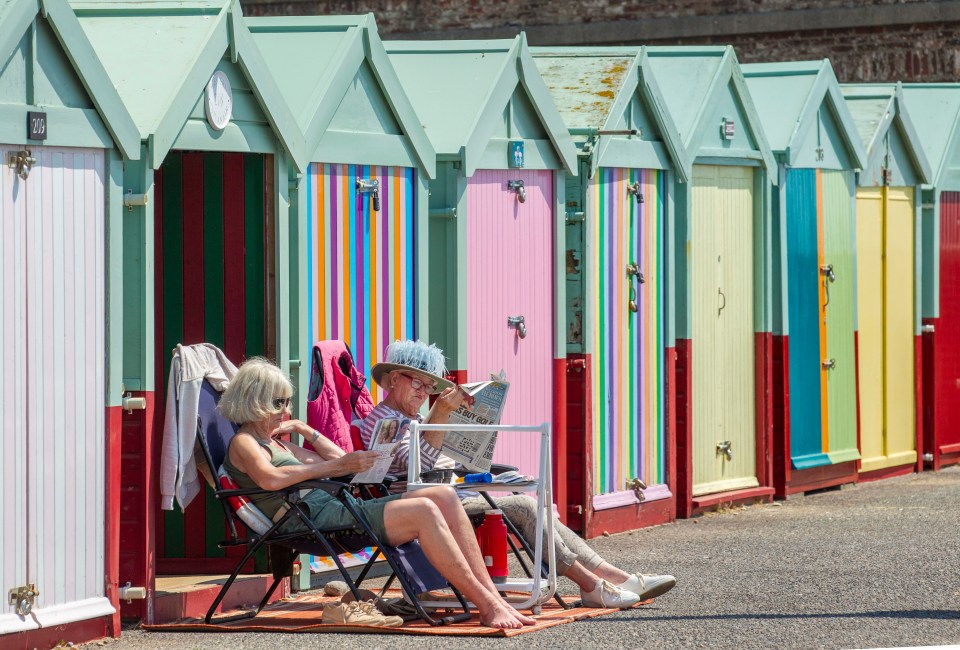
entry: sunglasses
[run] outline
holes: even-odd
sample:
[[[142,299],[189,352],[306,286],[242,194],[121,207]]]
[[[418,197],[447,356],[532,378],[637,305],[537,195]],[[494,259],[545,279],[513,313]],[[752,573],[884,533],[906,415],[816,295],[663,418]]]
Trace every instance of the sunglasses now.
[[[435,394],[437,391],[437,384],[432,382],[428,383],[416,376],[401,372],[400,374],[410,380],[411,386],[414,390],[424,389],[429,394]]]
[[[277,398],[273,399],[272,404],[275,410],[279,411],[287,408],[291,405],[292,401],[292,397],[288,397],[284,398]]]

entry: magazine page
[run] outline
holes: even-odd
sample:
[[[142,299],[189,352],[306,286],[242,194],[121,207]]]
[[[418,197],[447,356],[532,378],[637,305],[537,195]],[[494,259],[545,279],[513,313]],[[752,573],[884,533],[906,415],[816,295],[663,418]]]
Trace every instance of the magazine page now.
[[[460,385],[468,394],[475,398],[475,402],[471,407],[465,403],[450,415],[448,422],[452,424],[475,424],[486,425],[499,424],[501,418],[509,384],[502,373],[498,376],[492,374],[490,381]],[[467,432],[452,430],[446,433],[442,449],[443,454],[473,471],[486,472],[490,470],[497,436],[496,432]]]
[[[382,418],[376,422],[369,450],[377,452],[378,457],[373,467],[355,475],[351,482],[355,484],[368,483],[376,484],[382,482],[384,477],[388,472],[406,428],[411,420],[400,418]]]

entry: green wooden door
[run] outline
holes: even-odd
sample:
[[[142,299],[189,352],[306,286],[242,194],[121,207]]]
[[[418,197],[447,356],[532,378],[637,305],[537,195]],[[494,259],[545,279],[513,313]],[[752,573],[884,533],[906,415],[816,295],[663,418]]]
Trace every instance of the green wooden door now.
[[[754,345],[753,313],[754,309],[753,172],[750,168],[698,165],[694,169],[690,251],[692,290],[693,344],[692,408],[693,430],[693,494],[698,495],[757,486],[756,469]]]
[[[821,274],[821,280],[826,290],[825,313],[827,362],[832,361],[832,367],[827,370],[828,437],[826,449],[832,463],[859,459],[857,443],[855,325],[853,237],[854,228],[851,199],[852,172],[838,171],[818,171],[821,181],[824,230],[824,262],[833,270],[833,282],[828,275]]]

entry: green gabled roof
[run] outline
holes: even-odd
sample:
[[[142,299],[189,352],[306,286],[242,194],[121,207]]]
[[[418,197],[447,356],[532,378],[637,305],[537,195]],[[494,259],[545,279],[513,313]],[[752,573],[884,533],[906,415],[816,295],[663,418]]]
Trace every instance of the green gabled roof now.
[[[743,112],[747,130],[755,144],[755,153],[770,176],[771,181],[776,182],[776,164],[732,46],[651,46],[644,48],[670,114],[679,131],[689,159],[693,161],[699,154],[698,145],[705,131],[718,129],[720,125],[711,121],[707,124],[707,117],[716,104],[724,99],[729,86]]]
[[[0,0],[0,62],[7,61],[27,30],[40,14],[47,20],[116,145],[126,158],[134,160],[139,159],[140,147],[135,124],[122,102],[103,66],[94,54],[92,47],[66,0]]]
[[[373,14],[360,16],[257,18],[246,18],[246,23],[273,74],[306,139],[305,143],[308,156],[316,151],[322,137],[330,126],[343,97],[365,62],[373,73],[394,117],[401,127],[413,150],[421,168],[431,178],[435,175],[436,155],[388,57],[378,34]]]
[[[921,183],[930,183],[933,176],[930,165],[924,152],[918,135],[903,99],[902,86],[899,82],[895,84],[841,84],[841,90],[853,117],[867,154],[867,164],[864,168],[873,166],[878,157],[885,155],[884,147],[880,146],[890,128],[896,126],[902,135],[907,151],[916,173]]]
[[[226,54],[242,71],[277,138],[300,170],[305,166],[303,136],[243,22],[238,0],[192,0],[185,2],[162,0],[73,0],[72,7],[138,129],[141,140],[148,140],[152,166],[159,167],[184,125],[210,77]]]
[[[438,155],[463,155],[466,160],[465,173],[471,175],[479,158],[505,107],[518,87],[523,87],[558,157],[568,172],[576,174],[576,148],[557,110],[530,54],[524,33],[513,39],[482,41],[386,41],[384,45],[430,141]]]
[[[589,136],[588,132],[614,129],[628,107],[633,96],[639,93],[646,108],[655,123],[675,169],[682,181],[686,181],[690,163],[678,130],[666,108],[666,103],[652,71],[644,48],[612,48],[590,47],[556,48],[531,48],[535,62],[560,114],[571,133]],[[609,142],[610,136],[599,135],[592,159],[595,166]]]
[[[960,84],[903,84],[902,90],[905,103],[914,121],[914,125],[922,148],[931,166],[933,175],[930,183],[939,188],[944,182],[951,160],[950,153],[960,147],[960,91]]]
[[[818,61],[746,64],[741,66],[770,146],[775,153],[784,154],[788,165],[795,163],[797,152],[794,148],[800,144],[805,134],[815,125],[821,106],[827,105],[840,127],[840,133],[851,161],[861,170],[866,164],[866,152],[829,60],[825,59]]]

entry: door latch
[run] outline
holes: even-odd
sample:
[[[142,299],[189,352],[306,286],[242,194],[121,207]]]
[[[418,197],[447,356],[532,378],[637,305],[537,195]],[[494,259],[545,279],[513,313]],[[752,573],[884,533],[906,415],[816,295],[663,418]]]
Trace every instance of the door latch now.
[[[716,448],[716,454],[725,456],[727,461],[732,461],[733,452],[732,451],[732,441],[722,441],[717,443]]]
[[[641,285],[645,283],[645,278],[637,263],[631,262],[626,265],[626,276],[628,280],[635,279],[637,285]],[[637,288],[632,281],[630,283],[628,302],[628,309],[635,314],[638,310],[638,306],[636,300],[636,294]]]
[[[373,210],[379,212],[381,207],[379,190],[380,184],[379,180],[375,179],[356,179],[356,189],[358,193],[363,194],[367,193],[372,194]]]
[[[832,283],[836,281],[836,276],[832,264],[828,264],[820,266],[820,272],[823,277],[827,280]]]
[[[526,194],[524,182],[523,180],[512,180],[507,182],[507,187],[508,191],[516,192],[520,203],[524,203],[526,199]]]
[[[30,149],[25,149],[8,153],[8,166],[13,169],[21,180],[26,181],[33,166],[37,162]]]
[[[645,501],[645,496],[642,491],[646,489],[647,485],[643,480],[638,477],[635,477],[626,481],[625,489],[633,491],[640,502]]]
[[[836,366],[836,362],[834,358],[830,358],[822,361],[822,368],[828,370],[833,370]]]
[[[8,595],[8,603],[15,606],[17,614],[21,616],[25,616],[29,615],[34,605],[39,592],[36,587],[33,583],[16,587],[9,590]]]
[[[645,200],[641,190],[641,186],[639,181],[636,181],[632,184],[627,184],[627,194],[635,196],[637,204],[643,204]]]
[[[517,330],[517,333],[520,339],[524,339],[527,334],[527,329],[526,331],[524,316],[520,315],[521,316],[507,317],[507,324],[508,328]]]

